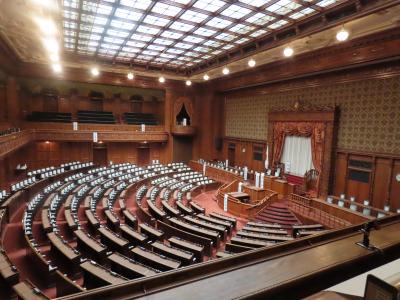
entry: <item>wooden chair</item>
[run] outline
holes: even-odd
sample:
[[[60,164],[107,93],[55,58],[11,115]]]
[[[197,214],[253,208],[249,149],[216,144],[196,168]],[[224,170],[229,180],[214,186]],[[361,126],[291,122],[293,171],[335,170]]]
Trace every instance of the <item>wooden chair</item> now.
[[[319,175],[320,175],[318,171],[314,169],[310,169],[312,170],[307,171],[304,176],[304,181],[303,186],[304,184],[304,190],[307,197],[316,197],[317,195],[318,189],[318,185]]]
[[[296,185],[294,192],[294,193],[302,196],[311,198],[317,196],[317,192],[319,176],[319,172],[314,169],[310,169],[312,170],[307,171],[304,176],[303,179],[303,184],[301,185]]]

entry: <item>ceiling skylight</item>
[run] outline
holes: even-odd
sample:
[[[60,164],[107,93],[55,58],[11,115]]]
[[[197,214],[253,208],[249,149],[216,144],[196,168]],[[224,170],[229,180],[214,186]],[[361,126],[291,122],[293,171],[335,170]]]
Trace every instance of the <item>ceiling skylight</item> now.
[[[65,52],[71,52],[81,55],[93,56],[112,61],[120,61],[131,64],[137,63],[182,68],[192,66],[231,51],[265,35],[272,34],[277,30],[313,15],[319,11],[337,4],[338,0],[306,0],[302,1],[286,0],[271,1],[267,0],[165,0],[161,1],[151,0],[61,0],[62,6],[63,47]]]

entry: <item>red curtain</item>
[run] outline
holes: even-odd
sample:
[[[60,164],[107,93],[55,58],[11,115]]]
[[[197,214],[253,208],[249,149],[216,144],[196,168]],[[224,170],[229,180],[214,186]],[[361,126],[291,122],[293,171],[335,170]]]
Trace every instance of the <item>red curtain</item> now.
[[[273,153],[273,163],[279,162],[283,151],[284,142],[286,136],[296,136],[311,137],[312,158],[314,167],[321,175],[322,165],[323,153],[325,138],[325,124],[321,122],[274,122],[273,135],[274,146]]]

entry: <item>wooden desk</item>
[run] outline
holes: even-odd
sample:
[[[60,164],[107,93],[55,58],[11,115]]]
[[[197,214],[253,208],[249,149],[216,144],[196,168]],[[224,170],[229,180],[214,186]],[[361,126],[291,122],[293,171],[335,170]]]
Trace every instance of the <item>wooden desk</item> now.
[[[165,257],[150,251],[149,251],[144,248],[140,247],[136,247],[131,250],[131,251],[135,258],[136,259],[144,264],[152,266],[154,268],[159,269],[165,271],[176,269],[180,267],[181,263],[181,262],[171,259]]]
[[[210,213],[209,215],[210,217],[218,219],[232,223],[234,229],[235,227],[236,229],[237,220],[235,218],[226,216],[218,213]]]
[[[143,223],[142,223],[139,225],[141,233],[143,233],[150,237],[151,239],[156,240],[162,240],[164,234],[162,231],[155,228],[147,224]]]
[[[242,202],[246,203],[250,202],[250,195],[246,193],[242,192],[231,192],[227,194],[241,201]]]
[[[165,221],[167,214],[156,206],[152,201],[148,199],[147,202],[148,207],[150,212],[154,218],[159,219],[157,220]]]
[[[50,299],[45,295],[31,283],[29,281],[25,280],[13,286],[13,290],[14,290],[18,297],[18,299],[25,300],[41,300]]]
[[[267,189],[272,190],[272,188],[273,182],[279,177],[265,175],[264,178],[264,187]]]
[[[100,227],[100,223],[98,219],[90,209],[86,209],[88,210],[85,210],[85,214],[87,219],[88,219],[88,224],[92,226],[95,230],[96,229]]]
[[[101,259],[99,260],[104,260],[106,251],[107,251],[107,246],[103,245],[93,238],[88,236],[83,230],[78,229],[74,231],[74,235],[77,237],[77,241],[78,247],[87,251],[91,253],[94,257],[99,258]]]
[[[277,235],[288,235],[288,231],[286,230],[273,229],[258,227],[256,227],[246,226],[241,229],[247,231],[251,232],[262,233]]]
[[[84,275],[84,284],[86,288],[90,289],[106,285],[119,284],[123,283],[127,281],[127,279],[109,270],[98,264],[93,264],[90,260],[83,262],[80,266],[83,271]]]
[[[42,207],[44,209],[49,208],[53,199],[56,194],[57,193],[51,193],[46,199]],[[67,200],[68,202],[68,199]]]
[[[134,279],[142,277],[146,277],[154,275],[159,273],[157,270],[144,265],[137,262],[131,259],[116,252],[108,256],[108,260],[110,261],[111,265],[111,269],[129,279]]]
[[[274,245],[274,243],[272,243],[260,240],[244,238],[236,236],[231,239],[231,243],[234,244],[242,245],[247,247],[256,248],[270,246]]]
[[[131,227],[127,225],[123,224],[120,227],[121,235],[126,239],[133,243],[136,246],[140,245],[144,246],[146,244],[148,240],[148,236],[135,230]]]
[[[118,201],[119,203],[119,207],[120,205],[121,210],[125,210],[126,208],[125,200],[122,198],[121,197]]]
[[[48,209],[42,209],[41,214],[41,219],[44,232],[47,233],[52,231],[52,226],[50,220],[49,213]]]
[[[11,286],[18,283],[19,279],[19,274],[16,268],[11,262],[8,257],[6,253],[2,248],[0,251],[0,273],[2,278]]]
[[[153,251],[176,260],[182,262],[183,265],[189,265],[193,263],[194,261],[194,254],[185,250],[181,250],[181,249],[165,245],[164,243],[157,241],[153,243],[152,242]]]
[[[96,230],[100,233],[100,237],[101,243],[105,244],[106,245],[111,249],[117,251],[124,251],[128,248],[129,242],[127,239],[121,237],[112,231],[108,229],[105,227],[101,227]]]
[[[104,213],[106,218],[107,224],[108,227],[113,229],[117,229],[120,225],[120,221],[115,215],[112,211],[107,209]]]
[[[185,250],[193,253],[195,256],[198,262],[202,262],[204,254],[204,246],[185,240],[181,239],[177,237],[172,237],[168,239],[168,240],[171,246]]]
[[[191,201],[190,204],[191,208],[197,213],[203,213],[204,215],[205,211],[205,208],[202,207],[197,203],[193,201]]]
[[[171,221],[172,225],[181,229],[197,235],[203,236],[212,240],[214,244],[214,246],[218,246],[220,239],[220,234],[216,231],[211,230],[195,226],[186,222],[181,221],[175,218],[170,218],[170,223]]]
[[[127,209],[125,209],[124,211],[123,209],[123,214],[125,222],[125,223],[134,228],[137,228],[138,222],[136,217]]]
[[[182,214],[187,215],[191,215],[195,212],[192,209],[186,206],[180,201],[176,201],[176,204],[178,209]]]
[[[77,229],[78,227],[78,225],[75,221],[75,220],[72,215],[71,211],[69,209],[65,209],[67,210],[64,210],[64,214],[67,224],[71,231],[73,231]]]
[[[64,204],[64,208],[66,209],[70,209],[71,208],[72,200],[74,199],[75,195],[72,194],[68,196]]]
[[[76,250],[70,246],[57,234],[53,232],[47,234],[47,236],[51,243],[51,249],[54,251],[59,253],[68,260],[71,264],[76,265],[78,264],[81,256],[81,254]]]
[[[248,194],[252,203],[256,203],[263,199],[267,195],[267,191],[266,189],[257,187],[253,185],[243,185],[242,190],[243,188],[243,192]]]
[[[227,221],[223,221],[223,220],[210,217],[203,214],[198,214],[197,217],[198,218],[202,220],[219,226],[223,226],[227,231],[228,234],[231,234],[233,225],[229,222]]]
[[[278,193],[280,197],[286,197],[288,194],[288,183],[286,180],[276,179],[275,179],[272,184],[272,190]]]
[[[270,241],[278,241],[276,242],[291,241],[295,239],[293,237],[278,235],[272,235],[259,233],[253,232],[244,231],[240,231],[236,234],[239,236],[240,236],[248,238],[265,240]]]
[[[245,225],[248,226],[256,227],[267,228],[272,228],[274,229],[279,228],[285,228],[282,225],[278,224],[263,223],[255,222],[249,222]]]
[[[168,201],[163,200],[162,203],[164,209],[169,215],[177,217],[180,216],[180,211],[177,209],[171,206],[168,202]]]
[[[191,216],[185,216],[184,218],[187,222],[191,223],[200,227],[203,227],[210,230],[217,231],[221,236],[221,240],[225,240],[227,236],[227,231],[225,227],[223,226],[214,224]]]

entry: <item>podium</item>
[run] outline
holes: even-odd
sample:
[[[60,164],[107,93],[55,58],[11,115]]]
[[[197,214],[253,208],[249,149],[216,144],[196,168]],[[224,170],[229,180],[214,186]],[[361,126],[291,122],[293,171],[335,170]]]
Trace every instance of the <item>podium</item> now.
[[[243,192],[249,195],[251,203],[256,203],[262,200],[267,194],[267,190],[262,188],[259,188],[253,185],[243,185]]]

